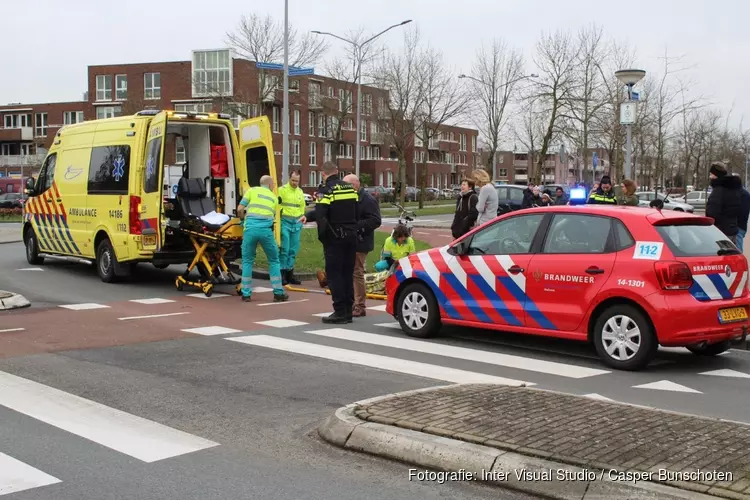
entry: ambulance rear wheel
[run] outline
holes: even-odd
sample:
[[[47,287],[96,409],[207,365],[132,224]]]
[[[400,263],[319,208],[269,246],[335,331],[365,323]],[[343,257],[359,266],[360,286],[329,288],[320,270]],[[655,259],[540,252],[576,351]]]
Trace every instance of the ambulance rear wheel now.
[[[33,229],[34,228],[28,227],[24,234],[24,241],[26,248],[26,256],[28,264],[36,265],[40,265],[44,263],[44,258],[39,256],[39,252],[38,241]]]
[[[110,283],[117,281],[118,276],[115,271],[116,259],[114,251],[110,241],[106,238],[101,241],[97,247],[96,262],[97,271],[100,278],[103,282]]]

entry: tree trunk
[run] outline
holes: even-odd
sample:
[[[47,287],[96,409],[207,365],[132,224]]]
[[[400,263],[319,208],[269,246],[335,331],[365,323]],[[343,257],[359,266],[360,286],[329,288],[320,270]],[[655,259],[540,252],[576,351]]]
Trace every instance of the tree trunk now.
[[[405,201],[406,172],[407,164],[406,166],[405,156],[403,151],[399,151],[398,154],[399,169],[397,177],[395,189],[402,187],[395,194],[398,196],[397,200],[399,204],[403,205]]]
[[[420,209],[424,208],[424,200],[426,184],[427,176],[427,162],[429,158],[429,148],[426,153],[422,164],[421,169],[418,173],[419,181],[419,193],[418,202],[419,200],[418,208]]]

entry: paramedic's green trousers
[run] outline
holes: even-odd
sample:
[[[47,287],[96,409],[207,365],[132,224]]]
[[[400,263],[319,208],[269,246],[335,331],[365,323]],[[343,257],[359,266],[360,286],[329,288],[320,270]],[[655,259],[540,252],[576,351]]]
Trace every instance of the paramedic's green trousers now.
[[[299,250],[302,225],[297,219],[282,218],[281,231],[280,266],[282,270],[291,270],[295,267],[296,257]]]
[[[275,295],[281,295],[285,293],[282,287],[278,249],[276,241],[272,227],[246,227],[243,234],[242,251],[242,272],[241,289],[243,297],[250,297],[252,293],[252,273],[256,255],[257,246],[260,245],[267,257],[269,268],[270,281]]]

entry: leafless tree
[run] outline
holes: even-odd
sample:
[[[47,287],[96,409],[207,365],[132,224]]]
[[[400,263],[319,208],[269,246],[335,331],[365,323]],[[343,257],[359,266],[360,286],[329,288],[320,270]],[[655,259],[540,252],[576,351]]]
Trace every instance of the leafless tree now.
[[[475,122],[488,151],[487,163],[486,167],[492,178],[495,178],[495,155],[500,145],[501,133],[506,121],[506,109],[512,98],[523,74],[523,57],[519,50],[509,47],[503,39],[493,39],[488,45],[484,45],[478,50],[472,67],[471,82],[469,83],[470,95],[476,108]]]
[[[530,181],[536,177],[535,171],[537,154],[544,138],[548,122],[548,118],[537,101],[533,99],[525,99],[521,107],[519,114],[521,118],[517,120],[514,129],[514,133],[515,137],[527,151],[527,179]]]
[[[575,69],[576,59],[575,48],[570,33],[559,31],[553,34],[544,34],[538,42],[534,61],[538,69],[539,74],[532,96],[540,105],[547,121],[539,150],[536,167],[532,181],[536,183],[540,181],[539,177],[543,171],[549,147],[555,135],[558,131],[559,121],[563,111],[573,92],[575,80]]]
[[[462,80],[449,68],[445,65],[442,53],[432,48],[427,48],[422,53],[418,67],[419,91],[421,98],[414,117],[415,123],[414,128],[416,136],[422,141],[425,152],[421,170],[419,174],[419,208],[423,208],[427,176],[427,163],[430,159],[431,143],[439,138],[440,128],[458,118],[465,112],[468,101],[468,95],[463,87]]]
[[[417,111],[421,109],[423,98],[421,82],[421,73],[422,51],[419,32],[416,28],[405,33],[403,45],[399,52],[388,51],[384,53],[376,65],[373,74],[377,86],[388,91],[388,104],[385,109],[378,109],[378,127],[384,139],[398,160],[398,170],[397,181],[400,186],[406,186],[406,158],[407,150],[413,147]],[[403,203],[405,198],[405,188],[398,192],[400,202]]]

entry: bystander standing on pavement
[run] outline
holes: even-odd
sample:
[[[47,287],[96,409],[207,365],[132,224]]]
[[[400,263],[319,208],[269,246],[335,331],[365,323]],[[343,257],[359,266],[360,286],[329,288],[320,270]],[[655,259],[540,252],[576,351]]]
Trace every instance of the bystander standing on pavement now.
[[[713,162],[710,168],[710,182],[712,189],[706,204],[706,216],[714,219],[714,225],[720,229],[732,242],[736,244],[738,229],[738,223],[742,206],[742,184],[739,177],[728,174],[726,167],[720,162]]]
[[[570,202],[568,196],[566,196],[564,191],[562,187],[557,187],[555,191],[555,196],[554,205],[566,205]]]
[[[466,179],[461,182],[461,191],[456,203],[456,207],[453,221],[451,226],[452,236],[458,238],[469,232],[474,225],[478,217],[477,207],[478,197],[475,191],[473,180]]]
[[[318,238],[323,245],[325,262],[325,272],[333,303],[333,314],[322,319],[323,323],[332,324],[343,324],[352,322],[354,298],[354,289],[353,278],[356,256],[358,209],[358,195],[352,184],[344,182],[339,176],[338,168],[333,162],[325,162],[322,168],[322,174],[325,185],[321,190],[321,197],[314,209],[306,214],[306,220],[317,222]]]
[[[740,250],[744,252],[744,241],[747,231],[748,220],[750,217],[750,193],[744,186],[741,195],[741,207],[738,219],[738,232],[736,241],[736,245]]]
[[[302,228],[306,221],[304,217],[306,206],[303,190],[299,187],[300,177],[299,172],[292,172],[287,183],[278,190],[279,202],[281,209],[281,233],[280,262],[282,281],[283,285],[289,284],[298,285],[302,283],[294,275],[294,268],[299,247]]]
[[[606,175],[601,178],[598,189],[597,189],[591,193],[587,202],[589,204],[610,204],[614,205],[617,204],[616,196],[611,184],[610,176]]]
[[[635,195],[636,189],[636,185],[634,181],[630,179],[625,179],[621,184],[621,191],[622,189],[621,199],[618,204],[622,205],[633,206],[639,206],[639,198]]]
[[[498,206],[499,202],[497,191],[494,185],[490,181],[489,174],[483,169],[478,169],[474,171],[472,176],[476,186],[479,187],[479,191],[477,205],[478,218],[477,219],[477,225],[481,225],[492,220],[497,217]]]

